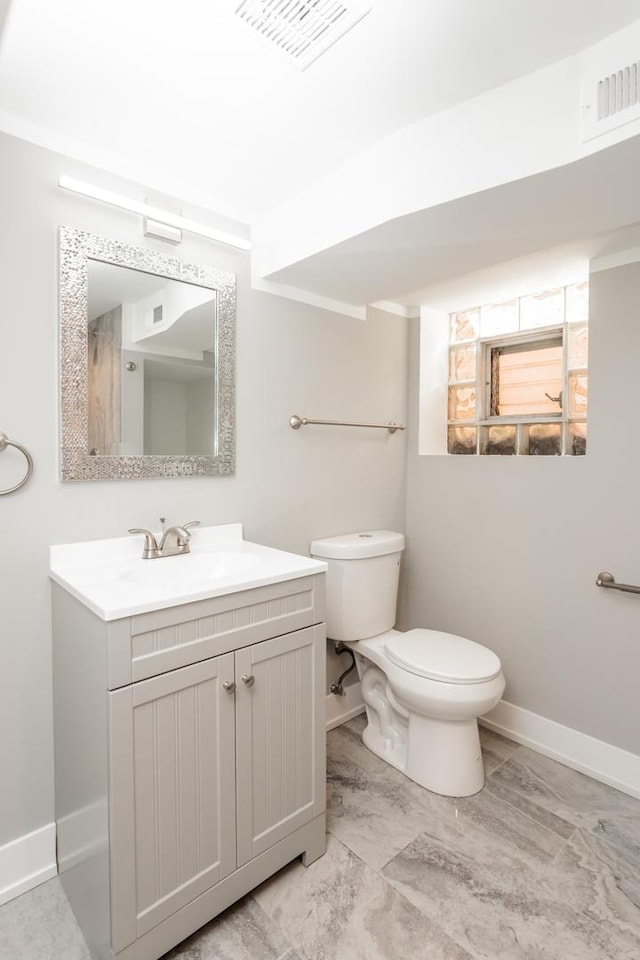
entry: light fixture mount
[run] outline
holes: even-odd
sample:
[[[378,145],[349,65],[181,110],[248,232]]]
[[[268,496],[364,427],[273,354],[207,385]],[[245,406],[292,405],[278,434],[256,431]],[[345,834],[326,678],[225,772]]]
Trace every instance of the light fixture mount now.
[[[249,251],[252,245],[248,238],[225,232],[147,203],[133,199],[63,174],[59,179],[59,186],[78,194],[140,215],[168,228],[176,228],[171,232],[174,239],[179,231],[184,231],[240,250]],[[161,239],[172,239],[166,235]],[[155,236],[161,236],[156,231]],[[172,242],[179,242],[176,238]]]

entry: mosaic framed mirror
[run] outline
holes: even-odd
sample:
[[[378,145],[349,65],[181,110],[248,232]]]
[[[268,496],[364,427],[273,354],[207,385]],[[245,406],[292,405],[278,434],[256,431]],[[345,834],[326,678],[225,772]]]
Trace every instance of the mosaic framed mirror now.
[[[236,278],[233,274],[63,226],[59,235],[60,406],[61,418],[60,478],[66,481],[229,475],[235,471],[235,362]]]

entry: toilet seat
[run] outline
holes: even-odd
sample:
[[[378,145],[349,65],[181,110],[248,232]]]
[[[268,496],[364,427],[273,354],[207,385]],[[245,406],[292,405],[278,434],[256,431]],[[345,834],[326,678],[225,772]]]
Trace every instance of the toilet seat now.
[[[402,633],[395,633],[385,641],[385,653],[391,661],[401,668],[415,675],[442,682],[465,684],[481,683],[496,678],[501,670],[500,660],[495,653],[479,644],[466,638],[438,631],[418,628]]]

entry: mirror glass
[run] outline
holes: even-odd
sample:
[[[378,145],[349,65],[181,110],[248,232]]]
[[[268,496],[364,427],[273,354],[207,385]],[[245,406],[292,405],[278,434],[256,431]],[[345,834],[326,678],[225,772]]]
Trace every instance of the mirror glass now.
[[[215,455],[215,382],[216,296],[213,290],[91,259],[88,263],[88,451],[90,455]]]
[[[66,480],[226,474],[234,470],[234,408],[235,276],[62,227],[60,245],[61,398],[62,420],[62,478]]]

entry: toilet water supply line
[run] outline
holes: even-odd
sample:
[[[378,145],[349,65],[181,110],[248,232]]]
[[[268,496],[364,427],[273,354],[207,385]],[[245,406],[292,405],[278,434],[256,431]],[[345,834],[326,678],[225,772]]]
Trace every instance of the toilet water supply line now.
[[[350,665],[338,678],[330,687],[330,692],[339,695],[344,695],[343,681],[356,667],[356,663],[355,656],[352,650],[340,642],[335,642],[335,650],[337,654],[346,653],[350,655],[352,661]]]

